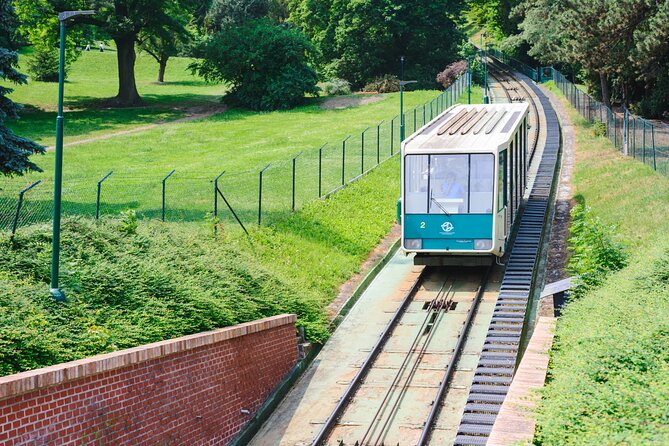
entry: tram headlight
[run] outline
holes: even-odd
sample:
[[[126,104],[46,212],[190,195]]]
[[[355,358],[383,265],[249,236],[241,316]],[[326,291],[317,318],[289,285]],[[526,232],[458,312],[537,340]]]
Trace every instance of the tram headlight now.
[[[422,249],[422,239],[405,239],[404,244],[405,248],[411,250],[418,250]]]
[[[477,250],[488,250],[492,249],[492,239],[475,239],[474,242],[474,249]]]

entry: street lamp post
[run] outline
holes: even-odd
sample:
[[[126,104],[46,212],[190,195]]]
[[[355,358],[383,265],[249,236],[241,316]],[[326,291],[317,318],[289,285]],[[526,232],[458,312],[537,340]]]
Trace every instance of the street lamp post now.
[[[65,295],[63,291],[59,289],[59,268],[60,246],[61,208],[62,184],[63,142],[63,120],[64,70],[66,25],[67,20],[78,16],[95,14],[93,10],[86,10],[84,11],[65,11],[58,14],[58,18],[60,22],[60,49],[59,72],[58,99],[58,108],[55,153],[54,196],[53,219],[52,256],[50,294],[56,301],[65,301]]]
[[[400,57],[401,64],[401,68],[400,89],[400,143],[404,141],[405,137],[405,122],[403,110],[403,98],[404,86],[413,83],[418,83],[414,80],[410,81],[403,81],[404,75],[404,59],[405,61],[404,55]]]
[[[471,72],[470,65],[471,67],[471,62],[470,62],[472,57],[470,54],[467,58],[467,71],[468,91],[468,104],[471,104]]]

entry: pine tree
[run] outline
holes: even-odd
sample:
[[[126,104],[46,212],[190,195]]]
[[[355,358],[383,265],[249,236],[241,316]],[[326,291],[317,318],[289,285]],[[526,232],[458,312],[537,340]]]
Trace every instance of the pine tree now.
[[[13,102],[6,96],[14,90],[0,85],[0,173],[4,175],[20,175],[27,171],[42,171],[37,165],[29,161],[29,156],[35,153],[43,153],[45,148],[26,138],[18,136],[5,126],[5,119],[17,119],[21,106]],[[23,84],[27,83],[27,77],[14,68],[18,62],[18,53],[13,50],[16,25],[10,0],[0,0],[0,80],[8,80],[17,84]]]

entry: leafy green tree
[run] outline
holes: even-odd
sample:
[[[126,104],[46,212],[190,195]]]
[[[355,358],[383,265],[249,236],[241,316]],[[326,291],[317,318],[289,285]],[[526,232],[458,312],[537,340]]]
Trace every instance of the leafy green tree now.
[[[20,175],[27,171],[41,171],[40,167],[28,160],[31,154],[44,152],[44,148],[32,141],[15,134],[5,126],[6,118],[17,119],[20,106],[9,99],[7,95],[11,93],[12,89],[0,85],[0,172],[4,175]],[[17,71],[15,67],[18,63],[18,53],[14,51],[16,38],[16,22],[14,12],[10,0],[0,0],[0,80],[7,80],[19,84],[25,84],[27,80],[26,76]]]
[[[246,107],[258,110],[284,109],[292,107],[303,101],[305,94],[317,94],[317,73],[307,64],[307,53],[313,51],[313,47],[307,38],[297,30],[275,24],[267,18],[260,18],[229,26],[210,36],[204,41],[200,49],[202,60],[191,65],[191,69],[209,81],[220,82],[227,82],[233,87],[229,98]]]
[[[179,26],[164,26],[140,32],[138,38],[138,48],[148,54],[155,59],[159,66],[157,81],[162,83],[165,79],[165,73],[167,64],[170,58],[178,55],[183,52],[194,38],[194,33],[189,25],[194,16],[175,2],[173,2],[169,5],[172,9],[168,12],[174,21],[178,22]]]
[[[530,43],[530,54],[545,63],[566,63],[583,69],[587,78],[599,78],[599,89],[604,103],[610,106],[612,86],[619,100],[626,104],[638,99],[654,84],[659,86],[658,80],[663,78],[668,71],[669,35],[666,24],[669,17],[669,0],[658,1],[644,0],[524,0],[515,11],[524,18],[519,27],[522,32],[511,40]]]
[[[420,80],[423,86],[434,86],[434,77],[441,68],[455,59],[462,36],[455,22],[462,9],[462,1],[435,0],[360,0],[353,2],[342,0],[291,0],[290,6],[291,12],[290,21],[300,26],[320,50],[320,58],[325,75],[348,79],[356,88],[364,85],[366,81],[381,75],[398,72],[400,55],[406,57],[406,76]]]
[[[16,0],[21,6],[21,17],[32,17],[29,26],[34,34],[54,28],[51,24],[57,16],[57,12],[65,10],[95,9],[97,13],[93,16],[78,17],[75,22],[97,26],[104,34],[110,36],[116,45],[118,72],[118,94],[109,101],[110,105],[123,106],[134,106],[142,102],[136,86],[135,75],[135,67],[136,55],[135,46],[141,35],[160,35],[167,30],[173,33],[182,33],[185,25],[175,17],[175,10],[195,10],[198,3],[194,0]],[[58,39],[58,35],[51,31],[51,35]],[[79,41],[81,37],[75,37],[72,41]],[[75,35],[70,30],[67,35]]]

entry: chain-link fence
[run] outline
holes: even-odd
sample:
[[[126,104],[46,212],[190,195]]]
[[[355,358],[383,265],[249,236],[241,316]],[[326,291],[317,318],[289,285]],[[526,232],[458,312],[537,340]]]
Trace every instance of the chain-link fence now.
[[[557,86],[567,98],[575,109],[586,119],[601,126],[602,132],[609,138],[616,148],[624,154],[639,160],[657,171],[669,176],[669,127],[661,123],[655,123],[632,114],[626,109],[622,111],[616,111],[596,100],[581,90],[557,70],[553,69],[552,77]]]
[[[271,223],[275,219],[301,206],[308,201],[325,197],[367,174],[381,163],[400,152],[400,118],[396,116],[350,135],[342,141],[303,151],[288,159],[270,163],[262,169],[236,172],[221,170],[221,174],[213,179],[181,171],[176,167],[166,167],[164,177],[154,177],[120,172],[109,170],[96,181],[63,179],[62,214],[68,216],[83,216],[91,218],[101,218],[130,209],[134,210],[139,218],[149,218],[167,221],[201,221],[211,215],[218,221],[244,225]],[[38,181],[19,178],[0,178],[0,231],[12,231],[26,225],[50,221],[52,217],[53,180],[45,178]],[[433,100],[405,112],[406,135],[414,132],[453,104],[467,89],[465,74]]]

